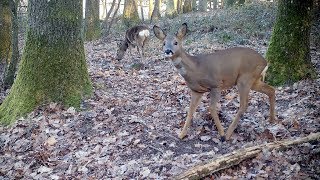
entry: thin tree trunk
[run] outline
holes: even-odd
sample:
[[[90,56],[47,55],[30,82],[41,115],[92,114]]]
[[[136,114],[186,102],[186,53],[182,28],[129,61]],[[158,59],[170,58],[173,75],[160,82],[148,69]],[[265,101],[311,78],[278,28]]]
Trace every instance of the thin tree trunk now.
[[[202,0],[200,1],[199,2],[199,11],[204,12],[208,11],[207,10],[207,0]]]
[[[80,107],[81,100],[83,97],[91,94],[92,88],[87,69],[85,58],[84,47],[82,33],[82,1],[53,0],[48,1],[28,0],[28,24],[26,37],[26,41],[18,73],[10,92],[0,107],[0,122],[3,124],[10,124],[18,118],[25,115],[38,106],[50,102],[57,102],[67,106]]]
[[[4,84],[5,88],[8,88],[13,84],[18,62],[19,60],[18,37],[18,33],[19,29],[18,25],[17,8],[20,1],[18,0],[15,1],[15,2],[12,0],[10,0],[10,4],[12,13],[12,46],[11,44],[12,49],[12,53],[11,60],[9,64],[8,70],[6,72],[4,79]]]
[[[192,0],[185,0],[184,2],[183,9],[183,13],[187,13],[192,11]]]
[[[86,0],[85,14],[86,40],[90,41],[93,40],[98,39],[101,35],[101,30],[99,16],[99,0]]]
[[[152,13],[154,8],[154,0],[149,0],[149,5],[148,18],[151,20]]]
[[[139,2],[140,6],[141,18],[142,22],[144,22],[144,17],[143,4],[143,0],[139,0],[140,4]]]
[[[166,3],[166,17],[173,18],[177,16],[177,12],[174,5],[174,0],[167,0]]]
[[[137,9],[137,5],[136,0],[125,0],[124,10],[123,15],[123,22],[127,27],[131,27],[140,23],[140,20]]]
[[[107,30],[105,34],[106,38],[110,33],[110,31],[112,26],[114,22],[115,17],[117,14],[120,6],[121,0],[118,0],[118,3],[113,15],[110,22]]]
[[[154,22],[155,19],[156,21],[159,20],[160,16],[161,18],[160,11],[160,0],[155,0],[155,4],[154,9],[152,13],[151,20],[151,22]]]
[[[266,79],[274,85],[291,84],[300,80],[308,78],[315,78],[316,74],[311,62],[310,53],[310,34],[312,22],[312,15],[311,17],[313,2],[312,0],[297,1],[285,0],[278,0],[278,7],[277,18],[274,27],[270,43],[266,56],[266,58],[270,63]]]

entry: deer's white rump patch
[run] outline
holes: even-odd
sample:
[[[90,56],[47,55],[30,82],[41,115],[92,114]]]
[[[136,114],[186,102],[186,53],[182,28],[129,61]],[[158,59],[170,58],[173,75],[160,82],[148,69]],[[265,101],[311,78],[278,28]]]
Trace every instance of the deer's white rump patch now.
[[[149,37],[150,35],[150,34],[149,30],[145,29],[146,30],[143,30],[139,32],[139,36],[144,37],[142,36],[146,37]]]

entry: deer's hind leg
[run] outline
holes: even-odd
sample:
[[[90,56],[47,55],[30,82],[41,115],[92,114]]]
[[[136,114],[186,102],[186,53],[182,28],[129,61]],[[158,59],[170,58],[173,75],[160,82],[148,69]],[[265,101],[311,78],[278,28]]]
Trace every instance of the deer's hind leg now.
[[[243,114],[246,110],[248,105],[248,96],[253,83],[255,79],[251,77],[253,76],[249,74],[247,75],[242,75],[242,76],[238,78],[237,85],[239,93],[240,99],[240,106],[236,115],[230,126],[228,128],[226,135],[226,139],[229,140],[233,133],[239,121]]]
[[[271,123],[275,121],[275,89],[271,86],[263,82],[259,79],[253,84],[252,89],[258,92],[264,93],[264,94],[268,95],[270,104],[270,121]]]

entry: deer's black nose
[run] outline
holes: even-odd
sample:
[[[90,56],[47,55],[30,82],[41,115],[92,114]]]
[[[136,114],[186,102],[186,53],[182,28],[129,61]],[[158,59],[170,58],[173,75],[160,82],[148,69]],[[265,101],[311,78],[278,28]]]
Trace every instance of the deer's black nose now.
[[[165,49],[165,54],[168,55],[173,54],[172,50],[168,49],[166,51]]]

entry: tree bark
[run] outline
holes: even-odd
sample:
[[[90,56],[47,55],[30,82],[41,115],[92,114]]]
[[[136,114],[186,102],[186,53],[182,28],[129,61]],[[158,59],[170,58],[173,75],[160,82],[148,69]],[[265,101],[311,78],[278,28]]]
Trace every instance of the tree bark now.
[[[101,30],[99,16],[99,0],[86,0],[85,14],[85,18],[86,36],[86,40],[88,40],[89,41],[98,39],[101,35]]]
[[[185,0],[184,2],[183,9],[183,13],[187,13],[192,11],[192,0]]]
[[[250,158],[252,158],[256,156],[264,150],[281,149],[286,149],[293,145],[296,145],[312,141],[320,141],[320,133],[313,133],[306,137],[301,138],[293,140],[287,140],[274,142],[242,149],[223,155],[212,161],[206,164],[193,167],[175,178],[173,179],[200,179],[216,172],[230,167],[238,164],[244,160]]]
[[[200,1],[199,2],[199,11],[204,12],[208,11],[207,10],[207,0],[202,0]]]
[[[155,21],[159,20],[160,16],[161,18],[160,11],[160,0],[155,0],[155,3],[153,11],[151,17],[151,22],[155,22],[153,21],[157,20]]]
[[[142,22],[144,22],[144,17],[143,4],[143,0],[139,0],[140,9],[141,17]]]
[[[140,23],[140,19],[138,13],[136,0],[125,0],[124,10],[123,15],[123,22],[128,28],[138,24]]]
[[[10,58],[11,44],[11,22],[11,12],[9,4],[9,0],[1,0],[0,3],[0,46],[0,63],[6,63],[8,62]]]
[[[236,0],[224,0],[224,4],[223,2],[224,6],[224,7],[228,8],[233,6],[235,4]]]
[[[276,85],[291,84],[303,79],[316,77],[316,74],[311,62],[310,53],[310,33],[312,22],[311,14],[312,12],[313,0],[298,1],[284,0],[279,0],[278,6],[277,17],[274,27],[270,43],[266,56],[266,58],[270,64],[267,75],[267,79],[271,84]]]
[[[154,4],[155,4],[154,0],[149,0],[149,5],[148,18],[151,20],[152,13],[154,9]]]
[[[177,16],[177,12],[174,5],[174,0],[167,0],[166,3],[166,17],[173,18]]]
[[[120,6],[121,0],[118,0],[118,3],[116,8],[114,12],[110,22],[109,23],[107,30],[106,28],[105,37],[107,37],[109,35],[111,28],[114,22],[115,17],[118,11]]]
[[[106,7],[106,16],[104,22],[104,36],[107,36],[108,35],[107,32],[109,24],[109,20],[111,13],[112,13],[115,6],[117,0],[113,0],[110,8],[108,12],[108,10]]]
[[[27,114],[39,105],[50,102],[56,102],[67,106],[80,107],[81,100],[83,97],[91,94],[92,88],[88,73],[85,59],[83,39],[81,31],[82,27],[82,1],[72,0],[54,0],[48,1],[28,0],[28,24],[26,36],[26,41],[22,58],[16,79],[9,94],[0,107],[0,122],[3,124],[10,124],[18,118]]]
[[[4,86],[5,88],[9,88],[13,84],[14,78],[16,72],[17,66],[19,59],[19,53],[18,44],[19,42],[18,37],[18,33],[19,29],[18,25],[17,8],[20,1],[19,0],[13,1],[15,0],[10,0],[10,8],[12,12],[12,38],[11,42],[12,52],[11,60],[9,64],[8,70],[6,72],[4,79]]]

